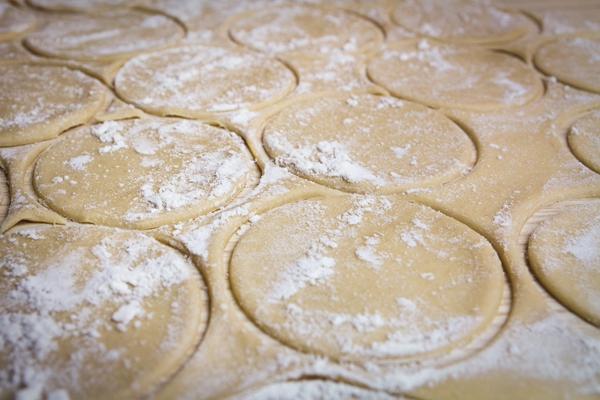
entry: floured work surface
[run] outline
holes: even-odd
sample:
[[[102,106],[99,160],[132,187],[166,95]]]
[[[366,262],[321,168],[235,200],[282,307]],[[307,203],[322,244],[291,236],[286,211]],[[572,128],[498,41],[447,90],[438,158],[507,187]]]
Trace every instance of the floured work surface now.
[[[98,0],[82,8],[80,1],[0,1],[0,218],[0,399],[43,399],[94,398],[217,399],[327,399],[598,398],[600,394],[600,91],[599,5],[592,1],[488,1],[454,0],[250,1]]]

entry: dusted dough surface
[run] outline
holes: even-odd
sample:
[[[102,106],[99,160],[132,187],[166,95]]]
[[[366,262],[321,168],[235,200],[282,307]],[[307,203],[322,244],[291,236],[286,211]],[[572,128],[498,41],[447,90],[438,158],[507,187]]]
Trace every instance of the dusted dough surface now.
[[[138,229],[147,229],[192,218],[226,204],[245,186],[252,164],[251,157],[238,136],[233,133],[194,121],[181,121],[130,120],[126,121],[111,121],[79,129],[51,147],[42,155],[36,166],[34,185],[36,190],[50,207],[60,213],[79,222]]]
[[[26,386],[15,398],[51,398],[51,394],[90,399],[115,398],[130,398],[144,394],[174,372],[190,354],[199,339],[207,317],[205,288],[199,273],[191,262],[178,252],[142,234],[95,227],[68,227],[39,226],[20,228],[0,237],[0,339],[3,345],[0,349],[0,398],[4,399]]]
[[[36,20],[33,14],[13,6],[8,3],[0,3],[0,40],[6,40],[14,37],[21,33],[26,31],[34,26]]]
[[[516,58],[502,53],[468,47],[433,45],[422,39],[418,44],[407,44],[385,51],[374,59],[368,66],[368,74],[375,82],[380,84],[398,97],[420,102],[433,107],[443,107],[487,111],[524,105],[540,97],[543,92],[543,84],[534,71]]]
[[[467,172],[475,158],[475,149],[467,134],[446,117],[421,105],[387,96],[359,95],[349,94],[316,98],[295,104],[285,109],[269,121],[265,128],[263,140],[267,151],[279,166],[288,167],[298,175],[336,189],[362,193],[373,192],[388,194],[412,188],[434,186],[456,178]]]
[[[50,10],[63,11],[87,11],[91,9],[99,9],[113,7],[118,7],[131,6],[144,1],[145,0],[87,0],[83,2],[80,0],[27,0],[34,6]]]
[[[117,75],[115,83],[117,92],[126,100],[149,112],[161,115],[175,115],[193,118],[204,117],[216,113],[236,110],[242,108],[257,109],[280,100],[293,90],[296,84],[296,77],[282,62],[253,52],[232,48],[200,46],[191,46],[171,49],[139,56],[127,62]]]
[[[532,269],[545,287],[560,301],[573,311],[594,324],[600,327],[600,203],[596,202],[590,204],[577,206],[558,214],[538,227],[530,240],[528,254]]]
[[[537,66],[545,73],[549,75],[554,76],[565,83],[586,90],[596,92],[600,92],[600,59],[598,55],[600,52],[600,38],[591,38],[579,37],[577,38],[562,38],[542,45],[536,53],[534,58]]]
[[[233,251],[230,268],[230,279],[233,292],[242,308],[264,331],[294,348],[339,360],[361,361],[425,355],[450,350],[459,343],[463,344],[485,328],[497,312],[503,292],[504,278],[500,261],[490,244],[482,237],[464,225],[427,207],[391,198],[363,197],[323,197],[292,203],[267,213],[244,234]]]
[[[26,65],[0,66],[0,146],[15,146],[54,138],[68,128],[87,122],[102,105],[106,91],[99,82],[80,72],[63,67]]]
[[[600,174],[600,111],[595,111],[577,120],[570,130],[568,136],[568,142],[571,149],[576,157],[587,166],[596,172]]]

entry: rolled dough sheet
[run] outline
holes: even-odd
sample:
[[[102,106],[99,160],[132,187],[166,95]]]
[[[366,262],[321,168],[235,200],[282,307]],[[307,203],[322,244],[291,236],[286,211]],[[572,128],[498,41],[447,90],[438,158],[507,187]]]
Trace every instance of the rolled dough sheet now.
[[[99,9],[115,7],[130,7],[145,1],[143,0],[87,0],[83,2],[80,0],[28,0],[32,5],[49,10],[58,11],[89,11],[91,8],[95,10]]]
[[[598,93],[600,92],[600,53],[600,38],[594,38],[579,37],[575,38],[562,38],[546,43],[539,48],[534,57],[536,65],[545,73],[552,76],[569,85]]]
[[[576,157],[587,166],[596,172],[600,174],[600,110],[589,114],[578,119],[570,129],[568,135],[568,144]]]
[[[529,243],[528,254],[531,267],[542,284],[562,303],[577,314],[596,325],[600,327],[600,203],[596,201],[587,205],[576,206],[557,215],[540,225],[533,234]]]
[[[30,29],[35,25],[36,19],[33,13],[27,10],[14,6],[9,3],[0,3],[0,40],[8,40]]]
[[[105,87],[98,81],[80,72],[63,67],[52,66],[22,65],[12,65],[0,66],[0,146],[15,146],[54,138],[67,129],[86,122],[98,111],[103,104],[106,92]]]
[[[3,345],[0,351],[0,397],[7,399],[11,392],[16,392],[16,398],[133,398],[147,393],[175,372],[187,358],[200,339],[207,317],[206,288],[195,266],[180,253],[142,234],[98,227],[37,225],[14,230],[0,238],[0,335]]]
[[[129,57],[145,51],[163,48],[176,43],[183,37],[184,31],[176,22],[166,16],[125,9],[109,11],[96,14],[53,14],[49,21],[39,29],[27,35],[24,42],[26,46],[34,52],[44,56],[85,61],[96,60],[113,60],[121,57]]]
[[[161,115],[174,115],[192,118],[201,118],[224,112],[245,108],[253,110],[261,108],[280,100],[293,90],[296,85],[296,79],[292,71],[280,61],[257,53],[234,48],[199,46],[189,46],[141,55],[127,62],[116,76],[115,83],[117,93],[127,101],[150,113]]]
[[[45,203],[59,213],[78,222],[138,229],[146,229],[190,219],[228,203],[245,185],[252,168],[252,159],[241,138],[233,133],[195,121],[146,119],[142,120],[110,121],[81,128],[49,148],[39,159],[34,174],[34,187]]]
[[[451,350],[469,341],[486,327],[496,314],[503,292],[504,276],[499,258],[489,243],[465,225],[430,208],[394,198],[353,196],[345,197],[332,196],[295,202],[268,212],[243,235],[233,251],[229,273],[232,290],[241,307],[262,330],[292,348],[336,360],[359,361],[422,357]]]
[[[339,94],[315,98],[297,103],[283,110],[269,121],[264,130],[263,142],[267,151],[278,165],[289,168],[298,175],[335,189],[361,193],[376,192],[384,194],[397,193],[407,189],[439,185],[467,173],[476,158],[475,147],[465,132],[443,115],[421,105],[387,96]]]
[[[521,106],[538,99],[543,93],[544,88],[540,79],[532,69],[516,58],[503,53],[463,46],[446,46],[431,44],[424,39],[415,44],[404,44],[383,52],[368,65],[368,73],[370,78],[387,89],[395,96],[423,103],[430,106],[486,111]]]

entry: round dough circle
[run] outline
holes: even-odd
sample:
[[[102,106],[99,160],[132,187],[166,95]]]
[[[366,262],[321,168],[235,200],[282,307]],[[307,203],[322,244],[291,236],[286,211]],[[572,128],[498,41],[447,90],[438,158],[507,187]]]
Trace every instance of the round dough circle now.
[[[103,105],[106,89],[101,83],[83,73],[63,67],[54,66],[16,65],[0,66],[0,146],[15,146],[55,138],[66,129],[87,122]]]
[[[96,15],[84,14],[64,14],[58,19],[52,21],[43,28],[28,35],[24,43],[33,51],[45,56],[69,59],[84,60],[113,60],[117,58],[129,57],[144,51],[162,48],[175,43],[184,36],[184,31],[177,23],[163,15],[156,15],[134,10],[115,10]]]
[[[451,46],[434,46],[425,41],[420,41],[416,48],[410,45],[401,46],[393,50],[386,51],[374,59],[367,67],[370,78],[390,91],[393,95],[422,103],[434,107],[442,107],[484,111],[495,110],[524,105],[540,97],[543,93],[543,84],[534,71],[515,58],[502,53],[471,48]]]
[[[396,193],[410,188],[435,186],[456,178],[467,172],[475,158],[475,147],[466,133],[450,120],[439,113],[421,105],[385,96],[343,94],[310,99],[290,106],[271,119],[265,127],[263,141],[268,154],[280,165],[305,178],[336,189],[358,193],[376,192],[384,194]]]
[[[162,115],[174,115],[192,118],[202,118],[216,113],[244,108],[255,110],[280,100],[292,91],[296,85],[295,75],[281,61],[248,51],[221,47],[190,46],[141,55],[128,61],[115,77],[116,92],[126,100],[151,113]]]
[[[0,397],[5,398],[25,385],[26,389],[41,390],[48,399],[53,392],[67,392],[70,398],[100,399],[107,398],[136,398],[146,394],[160,382],[171,376],[193,351],[206,324],[208,311],[206,288],[195,266],[180,253],[140,233],[95,227],[45,225],[15,230],[0,237],[0,338],[3,345],[0,349],[0,370],[11,374],[0,374]]]
[[[580,205],[563,211],[540,225],[533,234],[529,243],[528,252],[531,268],[540,281],[548,290],[555,297],[568,308],[585,319],[600,327],[600,203],[596,202],[592,204]]]
[[[290,204],[267,213],[244,234],[234,249],[230,266],[230,279],[233,292],[242,308],[261,329],[291,347],[335,359],[360,362],[369,359],[408,358],[446,351],[469,340],[484,329],[496,314],[502,297],[504,278],[501,263],[489,242],[466,226],[430,208],[392,198],[352,196],[309,199]]]
[[[333,51],[340,50],[353,53],[376,48],[383,40],[383,35],[380,29],[372,22],[356,14],[344,10],[323,8],[301,5],[290,5],[281,7],[267,8],[254,11],[233,22],[230,28],[230,33],[233,39],[240,43],[263,52],[274,53],[292,52],[297,53],[315,53],[328,54]]]
[[[14,37],[21,33],[26,31],[34,26],[36,20],[33,14],[22,9],[16,7],[8,3],[0,3],[0,40],[6,40]]]
[[[48,206],[59,213],[78,222],[137,229],[149,229],[165,224],[183,221],[213,210],[231,201],[245,185],[252,168],[252,159],[241,138],[233,133],[195,121],[128,120],[124,121],[111,121],[77,130],[44,152],[36,165],[34,173],[34,188]]]
[[[33,6],[49,10],[62,11],[88,11],[91,9],[99,9],[111,7],[125,7],[132,6],[140,2],[140,0],[87,0],[83,2],[80,0],[28,0]]]
[[[443,40],[457,41],[475,43],[512,40],[522,35],[527,31],[527,20],[523,15],[506,12],[480,2],[465,0],[403,0],[397,5],[392,14],[393,21],[411,31],[421,35]]]
[[[600,173],[600,109],[579,119],[575,123],[571,128],[568,134],[568,142],[572,151],[577,158],[588,167],[598,173]]]
[[[596,38],[563,38],[544,44],[539,48],[534,57],[534,61],[538,68],[548,75],[554,76],[564,83],[586,90],[600,93],[600,56],[600,39]]]

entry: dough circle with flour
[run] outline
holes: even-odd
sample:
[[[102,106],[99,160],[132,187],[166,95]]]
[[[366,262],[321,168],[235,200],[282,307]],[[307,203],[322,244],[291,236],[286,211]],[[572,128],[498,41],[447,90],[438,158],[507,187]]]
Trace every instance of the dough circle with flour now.
[[[102,106],[106,91],[104,86],[97,81],[82,73],[64,67],[28,65],[8,65],[0,67],[0,146],[15,146],[54,138],[68,128],[87,122]]]
[[[468,135],[449,119],[437,112],[421,105],[387,96],[341,94],[303,101],[286,108],[268,122],[264,131],[263,142],[268,153],[279,165],[290,168],[296,174],[335,189],[358,193],[376,192],[386,194],[395,193],[412,188],[435,186],[456,178],[467,172],[476,157],[475,148]]]
[[[544,73],[554,76],[564,83],[586,90],[600,93],[600,54],[600,38],[563,38],[542,45],[536,53],[534,59],[536,64]]]
[[[578,119],[568,132],[568,143],[575,156],[588,167],[598,173],[600,173],[600,111],[596,111]]]
[[[177,48],[141,55],[127,62],[115,77],[116,92],[126,100],[151,113],[162,115],[174,115],[192,118],[200,118],[223,112],[246,108],[252,110],[258,109],[280,100],[292,91],[296,85],[296,79],[291,70],[278,60],[259,54],[234,48],[199,46]]]
[[[26,31],[34,26],[36,20],[33,14],[22,9],[20,9],[8,3],[0,3],[0,40],[6,40],[14,37],[21,33]]]
[[[175,22],[166,16],[149,14],[144,12],[133,10],[114,10],[94,15],[86,14],[62,14],[41,29],[28,35],[24,41],[25,45],[35,52],[45,56],[67,59],[84,60],[113,60],[118,58],[127,57],[149,50],[162,48],[175,43],[184,36],[184,30]]]
[[[514,57],[502,53],[468,47],[432,45],[423,40],[416,45],[405,44],[384,52],[368,64],[368,73],[371,79],[383,86],[396,96],[423,103],[430,106],[483,111],[502,109],[524,105],[540,97],[543,93],[544,88],[541,80],[532,69]]]
[[[465,225],[430,208],[390,197],[343,196],[309,199],[286,205],[266,213],[241,238],[234,249],[230,265],[230,279],[233,292],[242,308],[261,329],[293,348],[339,360],[359,362],[371,359],[387,359],[421,357],[446,351],[469,341],[486,327],[496,314],[503,294],[504,276],[500,260],[489,242]]]
[[[353,53],[376,48],[383,40],[383,35],[380,29],[372,22],[356,14],[344,10],[323,8],[299,5],[267,8],[252,12],[233,22],[230,31],[232,38],[238,42],[257,50],[269,53],[316,53],[329,54],[334,51],[343,51]]]
[[[35,398],[136,398],[147,393],[159,383],[173,374],[193,351],[205,326],[208,314],[206,288],[195,266],[180,253],[140,233],[97,227],[36,225],[11,231],[0,238],[0,341],[0,397],[5,398],[23,389],[22,398],[33,398],[32,393],[39,393]]]
[[[137,229],[147,229],[192,218],[228,203],[245,185],[252,168],[252,159],[241,138],[233,133],[195,121],[179,120],[129,120],[125,121],[111,121],[89,127],[84,127],[70,134],[43,153],[36,165],[34,173],[34,188],[48,206],[59,213],[78,222]]]
[[[538,278],[547,289],[563,304],[577,314],[600,327],[600,203],[594,202],[593,204],[579,205],[562,212],[541,224],[534,232],[530,241],[528,253],[531,267]]]

